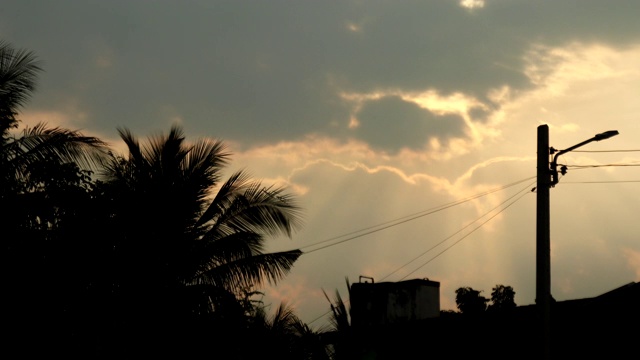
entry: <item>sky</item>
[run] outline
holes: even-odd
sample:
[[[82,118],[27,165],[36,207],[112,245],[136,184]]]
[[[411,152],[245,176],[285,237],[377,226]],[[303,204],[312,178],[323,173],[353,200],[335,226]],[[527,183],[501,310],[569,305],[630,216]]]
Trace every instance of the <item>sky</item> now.
[[[293,307],[300,318],[315,329],[327,325],[330,305],[325,295],[348,297],[347,284],[371,277],[377,282],[427,278],[440,283],[440,309],[456,310],[455,289],[469,286],[490,299],[492,288],[499,284],[513,287],[517,305],[535,304],[536,244],[536,167],[538,126],[548,125],[550,146],[561,151],[611,129],[620,135],[581,147],[558,158],[569,170],[550,191],[551,293],[557,301],[597,296],[640,278],[640,21],[640,2],[631,0],[489,0],[195,1],[141,0],[137,1],[3,0],[0,6],[0,40],[36,53],[43,69],[35,93],[20,114],[24,127],[43,122],[100,137],[119,151],[125,151],[116,129],[128,128],[141,139],[168,130],[174,123],[182,126],[188,139],[207,138],[223,140],[233,154],[226,175],[243,168],[266,185],[285,186],[303,209],[304,222],[291,238],[269,239],[267,251],[301,249],[304,253],[283,281],[263,287],[265,304],[276,308],[282,301]]]

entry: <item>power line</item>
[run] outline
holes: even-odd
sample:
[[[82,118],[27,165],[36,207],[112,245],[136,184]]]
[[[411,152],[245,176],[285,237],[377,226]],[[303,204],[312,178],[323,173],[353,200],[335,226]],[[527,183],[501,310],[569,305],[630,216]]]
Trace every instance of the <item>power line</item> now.
[[[491,220],[506,210],[530,192],[528,188],[537,182],[533,182],[518,192],[484,214],[472,222],[463,227],[446,238],[403,265],[392,272],[381,278],[381,280],[386,279],[398,271],[407,266],[464,230],[517,196],[518,197],[498,212],[477,226],[468,233],[418,267],[401,278],[400,281],[405,279],[409,276],[428,264],[472,234]],[[598,181],[576,182],[563,182],[564,184],[579,183],[609,183],[632,182],[640,182],[640,180],[633,180],[629,181]],[[309,324],[313,323],[317,321],[331,313],[331,311],[329,311],[312,320]],[[515,184],[531,179],[530,178],[502,187],[501,189],[507,188]],[[478,197],[486,195],[486,193],[481,194],[467,199],[474,199]],[[456,202],[452,204],[462,203],[460,202]],[[443,209],[447,207],[442,207]]]
[[[305,254],[331,246],[369,234],[393,226],[398,225],[407,221],[439,211],[492,193],[501,190],[511,187],[534,178],[534,176],[487,191],[464,199],[427,210],[426,213],[420,212],[400,218],[399,219],[404,219],[409,218],[398,223],[394,223],[397,219],[383,223],[382,225],[392,223],[394,224],[362,234],[313,250],[303,253]],[[392,273],[382,278],[383,280],[414,261],[425,254],[471,225],[517,195],[512,196],[491,210],[434,246]],[[516,201],[528,193],[528,190],[517,199],[499,212],[477,227],[455,243],[440,253],[418,268],[414,270],[414,272],[434,259],[468,236],[480,227],[510,206]],[[340,236],[325,240],[315,244],[309,245],[307,247],[333,240],[349,235],[357,233],[363,230],[359,230]],[[312,324],[333,312],[330,310],[307,323]],[[364,230],[371,229],[381,225],[365,228]],[[527,189],[536,182],[533,182],[524,189]],[[422,214],[418,216],[413,216],[416,214]]]
[[[468,233],[451,245],[433,257],[411,272],[407,274],[402,278],[400,280],[404,279],[437,258],[438,257],[469,236],[474,232],[501,213],[530,192],[528,188],[537,182],[534,181],[521,190],[481,216],[477,219],[465,226],[418,256],[384,277],[380,280],[384,280],[396,272],[410,264],[438,246],[442,244],[454,236],[503,205],[517,196],[519,196],[498,212],[477,226]],[[311,324],[330,314],[331,310],[312,320],[309,324]],[[516,182],[519,183],[531,179],[531,177],[522,181]]]
[[[534,176],[506,185],[460,200],[447,204],[393,220],[325,240],[304,247],[309,247],[335,240],[364,231],[372,229],[373,230],[318,248],[305,252],[305,254],[319,250],[351,240],[407,222],[478,198],[513,186],[534,178]],[[381,279],[384,280],[398,271],[407,266],[445,242],[515,197],[518,196],[497,213],[487,219],[461,238],[400,279],[402,280],[409,276],[428,264],[472,234],[481,227],[524,197],[530,192],[525,190],[536,183],[534,181],[524,189],[507,199],[497,206],[427,250],[421,254],[392,272]],[[608,164],[604,165],[572,165],[567,167],[577,170],[599,167],[630,166],[640,166],[640,164]],[[593,183],[631,183],[640,182],[640,180],[627,180],[625,181],[595,181],[573,182],[562,182],[566,184]],[[611,150],[609,151],[573,151],[576,152],[634,152],[639,150]],[[309,322],[309,324],[314,323],[332,312],[329,311]]]
[[[477,226],[468,233],[461,238],[427,261],[417,268],[410,272],[400,279],[401,281],[407,277],[434,260],[441,255],[466,238],[495,217],[503,212],[526,195],[531,192],[525,189],[526,191],[521,190],[521,194],[514,200],[508,204],[502,209],[498,212]],[[514,198],[517,194],[514,195],[498,206],[500,206],[507,201]],[[493,209],[487,213],[487,214],[494,210]],[[535,182],[529,185],[529,186],[533,185]]]
[[[342,240],[311,250],[302,253],[307,254],[336,245],[352,240],[405,223],[446,209],[478,198],[516,185],[536,177],[534,176],[521,180],[493,189],[484,192],[467,198],[433,208],[409,215],[393,220],[377,225],[372,226],[340,236],[335,237],[302,247],[300,249],[312,247],[324,243],[336,240],[349,235],[361,233]],[[360,232],[365,231],[367,232],[360,233]]]
[[[418,259],[437,247],[450,239],[472,225],[498,208],[507,202],[512,199],[520,193],[526,190],[525,194],[529,192],[528,188],[536,183],[535,181],[528,185],[522,190],[518,191],[517,193],[510,197],[505,200],[478,218],[447,237],[419,255],[415,257],[415,258],[404,264],[392,272],[380,279],[383,280],[389,277],[398,271],[407,266]],[[468,233],[470,234],[477,229],[477,228]],[[483,222],[480,226],[484,225]],[[501,212],[505,210],[503,209]]]

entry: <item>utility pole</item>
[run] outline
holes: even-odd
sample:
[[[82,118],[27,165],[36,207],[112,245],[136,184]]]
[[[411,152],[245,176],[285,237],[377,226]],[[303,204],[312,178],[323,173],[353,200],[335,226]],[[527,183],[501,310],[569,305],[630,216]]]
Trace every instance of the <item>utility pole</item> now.
[[[550,285],[550,197],[551,176],[552,174],[549,164],[550,149],[549,144],[549,130],[548,125],[540,125],[537,129],[537,184],[536,189],[537,195],[536,226],[536,305],[540,322],[539,323],[539,349],[542,355],[542,359],[550,359],[550,302],[551,298]]]
[[[548,125],[539,125],[537,131],[537,184],[536,188],[537,194],[536,227],[536,306],[538,310],[539,322],[539,349],[541,353],[541,358],[547,360],[551,358],[551,298],[550,253],[550,188],[555,186],[559,180],[557,166],[559,156],[594,141],[600,141],[618,135],[618,130],[606,131],[582,142],[560,151],[549,147],[549,130]],[[566,166],[561,168],[562,175],[566,172]],[[555,153],[550,163],[548,158]]]

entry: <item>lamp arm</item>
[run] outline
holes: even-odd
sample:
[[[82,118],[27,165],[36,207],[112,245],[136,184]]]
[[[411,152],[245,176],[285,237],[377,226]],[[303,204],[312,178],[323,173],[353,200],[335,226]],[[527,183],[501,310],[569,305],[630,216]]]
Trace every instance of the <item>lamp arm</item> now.
[[[566,149],[560,151],[554,155],[550,170],[552,176],[551,187],[554,187],[559,181],[557,167],[557,160],[560,155],[564,154],[589,143],[593,141],[600,140],[597,136],[592,138],[591,138],[580,143],[572,146]]]
[[[616,130],[611,130],[598,134],[591,138],[568,148],[560,151],[554,155],[553,159],[550,165],[550,171],[552,178],[550,186],[554,187],[558,182],[557,160],[560,155],[564,154],[589,143],[594,141],[598,141],[607,139],[620,133]]]

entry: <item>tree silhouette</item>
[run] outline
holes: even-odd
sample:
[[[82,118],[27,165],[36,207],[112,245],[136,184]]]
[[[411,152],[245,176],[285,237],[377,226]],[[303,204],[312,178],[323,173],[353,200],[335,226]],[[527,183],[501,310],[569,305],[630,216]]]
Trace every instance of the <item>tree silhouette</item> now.
[[[18,120],[16,118],[19,108],[25,105],[27,101],[35,90],[36,84],[37,76],[42,70],[34,53],[23,49],[16,49],[10,44],[0,40],[0,118],[2,121],[0,124],[0,130],[3,136],[8,129],[17,127]]]
[[[252,320],[249,334],[252,339],[252,346],[246,348],[245,356],[249,359],[257,358],[300,359],[309,359],[328,360],[329,356],[324,345],[320,340],[319,334],[306,325],[296,316],[293,308],[283,301],[271,316],[267,315],[266,306],[259,306]]]
[[[218,336],[220,348],[236,343],[223,341],[244,328],[245,312],[239,300],[247,289],[255,289],[267,282],[275,283],[286,275],[301,254],[299,250],[271,253],[264,253],[265,242],[270,236],[283,235],[290,236],[300,223],[300,208],[282,187],[265,186],[254,180],[244,171],[237,171],[221,184],[221,171],[231,157],[221,141],[202,139],[188,145],[180,127],[172,126],[168,134],[149,137],[147,144],[142,145],[128,129],[119,129],[120,136],[128,148],[128,156],[114,155],[106,167],[102,191],[110,204],[112,215],[108,227],[114,242],[116,296],[124,328],[149,330],[149,342],[154,346],[185,342],[194,344],[210,335]],[[182,327],[179,333],[167,329],[167,325]],[[130,337],[136,339],[134,346],[140,344],[133,332]],[[167,334],[171,334],[167,342],[161,342]],[[211,335],[212,329],[220,330]]]
[[[59,353],[102,356],[171,355],[193,357],[208,354],[243,359],[249,352],[237,347],[237,339],[251,335],[256,313],[247,313],[247,304],[241,301],[243,291],[254,292],[266,283],[275,283],[285,276],[301,254],[299,250],[271,253],[264,252],[266,239],[282,235],[290,237],[301,223],[301,209],[283,187],[264,186],[244,171],[238,171],[222,183],[221,172],[231,156],[220,141],[200,140],[188,145],[179,127],[172,127],[168,135],[152,136],[144,146],[126,129],[118,130],[129,151],[126,156],[112,154],[100,139],[69,130],[40,123],[19,132],[19,111],[34,91],[37,75],[41,70],[34,54],[0,41],[0,204],[2,208],[3,258],[4,321],[11,334],[6,340],[26,356]],[[282,308],[263,327],[271,339],[284,332],[292,342],[285,354],[302,354],[303,358],[322,358],[323,350],[314,331],[298,320],[288,308]]]
[[[3,244],[2,262],[3,266],[4,320],[11,337],[6,341],[9,345],[33,351],[34,347],[24,341],[38,342],[45,347],[56,344],[57,336],[65,326],[63,322],[70,312],[69,286],[79,274],[84,274],[87,270],[79,266],[69,272],[71,265],[67,262],[78,249],[68,246],[71,240],[68,230],[76,224],[74,220],[81,212],[78,207],[86,198],[90,179],[90,171],[97,169],[106,154],[106,144],[97,138],[84,136],[79,132],[56,127],[51,129],[43,123],[19,131],[19,112],[35,91],[37,76],[42,70],[33,52],[15,48],[6,42],[0,42],[0,206],[3,210],[0,220]],[[58,333],[49,333],[54,322]],[[75,252],[65,254],[64,249]]]
[[[484,297],[480,295],[480,291],[475,290],[469,287],[461,287],[456,290],[456,302],[457,306],[461,313],[466,314],[473,315],[477,315],[483,313],[487,308],[487,303],[489,300]]]
[[[330,304],[331,311],[330,326],[327,333],[331,334],[331,358],[335,360],[344,359],[350,359],[362,357],[363,355],[359,353],[354,344],[355,340],[353,331],[350,320],[350,311],[351,309],[343,299],[337,289],[332,300],[323,289],[323,292]],[[348,296],[351,297],[351,286],[348,278],[345,278],[347,288],[349,292]]]
[[[33,52],[15,48],[6,42],[0,42],[0,199],[3,209],[12,209],[3,214],[3,229],[8,239],[18,241],[14,232],[20,229],[31,231],[36,224],[42,229],[48,229],[55,224],[55,218],[50,216],[54,205],[48,197],[49,208],[44,209],[42,198],[50,190],[59,190],[70,181],[77,181],[74,172],[96,170],[106,156],[107,145],[98,138],[85,136],[78,132],[57,127],[49,128],[42,122],[30,128],[26,127],[19,133],[11,132],[17,129],[20,121],[17,117],[20,110],[35,91],[37,76],[42,70]]]
[[[515,308],[517,306],[514,300],[515,292],[511,286],[500,285],[496,285],[492,290],[491,297],[491,303],[488,308],[488,310],[492,311],[507,310]]]
[[[25,128],[20,136],[11,133],[12,129],[17,129],[20,121],[16,116],[35,90],[37,77],[42,70],[33,52],[22,50],[17,50],[7,43],[0,41],[0,196],[6,196],[25,191],[24,187],[25,181],[33,167],[44,162],[56,164],[75,163],[86,169],[96,169],[105,154],[106,144],[97,138],[84,136],[79,132],[56,127],[48,128],[44,122],[30,128]]]

